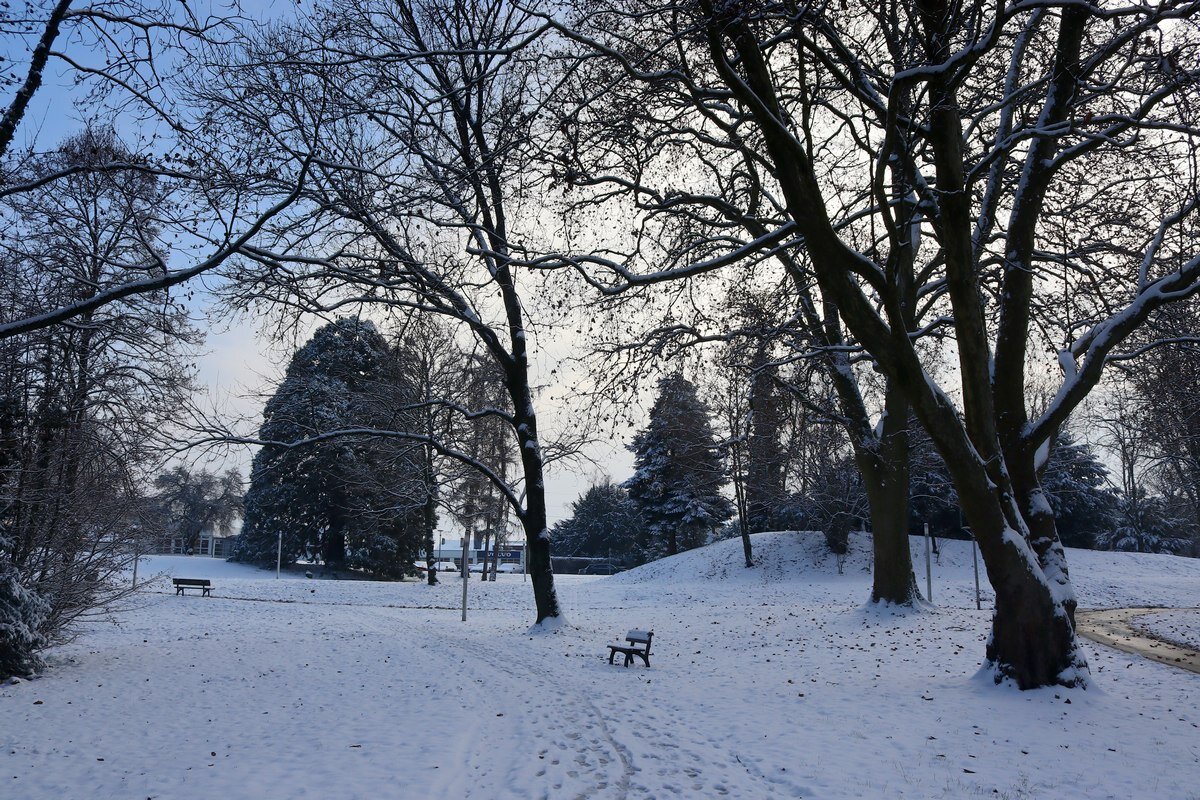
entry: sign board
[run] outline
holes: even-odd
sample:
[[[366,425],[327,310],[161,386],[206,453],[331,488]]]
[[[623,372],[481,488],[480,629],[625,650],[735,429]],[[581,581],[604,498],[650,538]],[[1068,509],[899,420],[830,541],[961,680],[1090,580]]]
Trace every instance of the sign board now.
[[[519,549],[507,550],[503,549],[496,552],[500,561],[520,561],[522,557],[522,551]],[[484,551],[480,550],[476,552],[476,558],[481,561],[486,557],[490,555]]]

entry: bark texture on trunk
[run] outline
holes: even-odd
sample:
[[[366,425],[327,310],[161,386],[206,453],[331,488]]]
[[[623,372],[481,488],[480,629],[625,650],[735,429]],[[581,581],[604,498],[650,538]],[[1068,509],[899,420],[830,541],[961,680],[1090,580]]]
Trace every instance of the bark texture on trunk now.
[[[510,378],[510,391],[515,387],[513,394],[514,406],[518,409],[515,415],[517,437],[526,489],[526,503],[520,517],[526,537],[527,567],[534,593],[537,617],[535,623],[540,624],[547,618],[560,616],[560,608],[553,578],[544,479],[544,466],[537,431],[536,418],[533,412],[532,398],[525,369],[515,381]]]
[[[869,505],[874,566],[870,602],[910,606],[922,601],[913,570],[908,528],[910,480],[910,471],[908,427],[910,420],[908,403],[895,387],[889,385],[885,394],[885,414],[878,439],[872,441],[873,449],[861,444],[855,450],[856,461],[863,479]],[[868,425],[859,426],[864,436]]]
[[[1013,680],[1021,690],[1053,685],[1086,687],[1088,677],[1087,664],[1077,646],[1073,621],[1064,604],[1056,599],[1049,586],[1032,570],[1021,563],[1026,554],[1018,547],[1007,546],[1001,559],[1010,562],[1000,578],[991,580],[996,593],[996,606],[992,621],[992,632],[986,648],[987,665],[994,670],[997,684],[1006,678]],[[995,570],[988,564],[989,578]]]
[[[922,599],[913,570],[908,528],[909,485],[907,460],[898,463],[883,461],[875,479],[865,480],[870,507],[874,568],[870,602],[909,606],[920,603]]]

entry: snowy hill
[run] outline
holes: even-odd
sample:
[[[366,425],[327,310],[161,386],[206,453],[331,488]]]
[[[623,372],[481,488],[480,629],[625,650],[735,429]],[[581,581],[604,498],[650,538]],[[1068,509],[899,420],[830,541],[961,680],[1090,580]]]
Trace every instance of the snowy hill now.
[[[777,581],[806,580],[837,574],[837,558],[829,551],[822,532],[758,532],[750,536],[756,567],[745,568],[743,546],[741,538],[727,539],[699,548],[655,561],[609,578],[607,582],[614,584],[633,584],[651,582],[668,584],[715,580],[732,580],[765,583]],[[869,569],[869,543],[865,536],[852,536],[851,548],[842,567],[844,571]]]
[[[750,536],[755,567],[746,569],[741,538],[733,538],[653,562],[603,580],[604,584],[614,586],[678,586],[697,582],[730,581],[753,585],[824,582],[826,591],[858,593],[860,601],[865,600],[873,562],[869,535],[859,532],[850,534],[849,549],[839,568],[837,557],[828,550],[821,532],[761,532]],[[1107,552],[1067,548],[1067,558],[1081,606],[1098,608],[1134,605],[1200,606],[1200,560],[1169,555]],[[972,542],[941,539],[936,542],[938,553],[932,556],[933,599],[938,605],[974,606],[974,576]],[[914,571],[923,594],[926,586],[924,538],[915,536],[910,538]],[[991,603],[992,596],[982,561],[978,563],[983,603]]]

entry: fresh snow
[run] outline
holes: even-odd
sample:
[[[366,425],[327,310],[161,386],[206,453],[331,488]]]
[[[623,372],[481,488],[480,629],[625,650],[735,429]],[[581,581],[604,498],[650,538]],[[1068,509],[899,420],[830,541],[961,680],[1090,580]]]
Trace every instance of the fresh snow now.
[[[1137,628],[1159,638],[1190,649],[1200,650],[1200,609],[1177,609],[1160,611],[1136,617],[1131,620],[1131,624]]]
[[[766,533],[753,536],[756,569],[743,568],[740,539],[728,540],[611,577],[556,576],[567,625],[531,637],[532,589],[521,575],[500,575],[496,583],[471,582],[468,622],[459,622],[460,582],[444,575],[440,585],[304,579],[203,558],[147,557],[138,573],[211,578],[214,597],[176,597],[162,577],[112,623],[91,621],[74,643],[53,650],[43,678],[0,687],[0,798],[226,798],[875,798],[1187,798],[1200,786],[1200,741],[1197,675],[1083,641],[1094,689],[1021,691],[994,685],[978,671],[988,630],[990,594],[984,585],[983,611],[975,611],[970,543],[942,541],[933,573],[933,609],[918,613],[864,606],[869,587],[869,541],[855,535],[841,575],[820,534]],[[1068,557],[1081,606],[1200,606],[1200,561],[1167,556],[1070,551]],[[634,627],[655,630],[651,668],[608,666],[606,645]]]

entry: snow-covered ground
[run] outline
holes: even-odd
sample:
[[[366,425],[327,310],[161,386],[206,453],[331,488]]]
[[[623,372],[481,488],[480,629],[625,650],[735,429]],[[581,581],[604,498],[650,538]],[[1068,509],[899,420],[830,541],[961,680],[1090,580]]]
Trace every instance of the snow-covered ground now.
[[[742,568],[739,540],[724,542],[612,577],[557,577],[570,625],[553,634],[530,635],[532,591],[521,575],[502,575],[497,583],[472,582],[469,621],[459,622],[460,583],[452,577],[439,586],[303,579],[200,558],[159,557],[141,567],[171,575],[212,578],[214,597],[174,597],[164,578],[115,624],[92,622],[76,642],[52,652],[53,667],[40,679],[0,688],[0,797],[6,798],[620,798],[1200,798],[1200,676],[1085,642],[1095,684],[1093,690],[1020,692],[976,678],[990,612],[975,610],[970,545],[945,541],[933,570],[933,611],[906,614],[863,609],[870,578],[865,538],[855,538],[841,575],[816,534],[755,535],[757,569]],[[1200,562],[1164,556],[1071,552],[1071,564],[1082,606],[1200,606]],[[608,666],[605,645],[633,626],[654,629],[652,668]]]
[[[1177,610],[1161,611],[1136,617],[1131,620],[1133,626],[1164,640],[1196,650],[1200,650],[1200,609],[1175,609]]]

